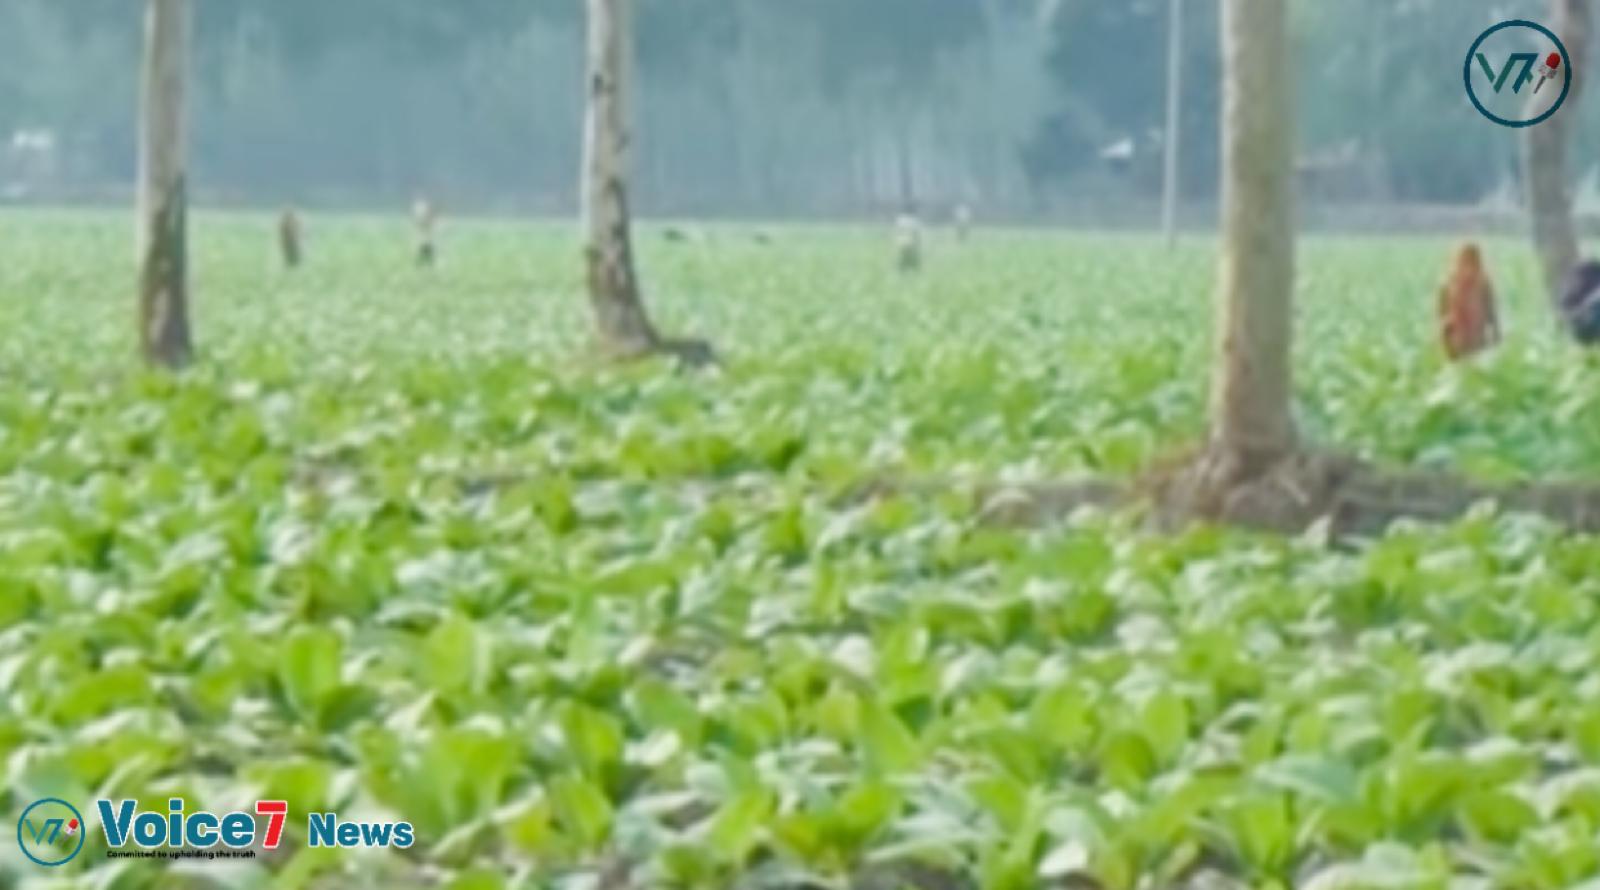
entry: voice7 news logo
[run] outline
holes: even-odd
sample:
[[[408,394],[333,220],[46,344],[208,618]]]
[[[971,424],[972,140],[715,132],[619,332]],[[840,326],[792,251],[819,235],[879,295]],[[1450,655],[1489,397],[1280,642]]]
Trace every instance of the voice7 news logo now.
[[[81,813],[69,803],[54,797],[35,801],[23,813],[18,823],[17,836],[18,844],[27,858],[36,864],[48,867],[60,866],[70,861],[81,851],[86,833]]]
[[[1464,67],[1464,81],[1469,100],[1484,117],[1503,126],[1518,128],[1536,125],[1551,117],[1564,103],[1572,87],[1573,73],[1569,55],[1558,36],[1546,26],[1528,20],[1513,20],[1499,23],[1483,32],[1469,48]]]
[[[255,849],[276,850],[285,838],[289,807],[285,800],[256,800],[252,809],[218,813],[188,809],[184,798],[169,798],[165,811],[139,811],[137,800],[97,800],[95,804],[108,858],[127,856],[167,858],[253,858]],[[18,820],[17,841],[25,856],[39,866],[50,867],[65,865],[80,853],[87,833],[84,818],[76,808],[62,799],[48,798],[32,802]],[[336,812],[308,813],[305,840],[307,847],[409,849],[415,842],[415,830],[409,822],[358,822],[341,820]]]

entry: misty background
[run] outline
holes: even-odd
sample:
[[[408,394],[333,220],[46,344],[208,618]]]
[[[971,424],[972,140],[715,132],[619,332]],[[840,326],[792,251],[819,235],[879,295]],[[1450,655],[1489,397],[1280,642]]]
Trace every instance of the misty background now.
[[[638,0],[637,206],[644,215],[839,218],[878,216],[911,202],[932,216],[968,202],[982,218],[1152,224],[1161,192],[1169,0]],[[453,211],[567,213],[575,209],[583,93],[581,4],[569,0],[198,0],[191,105],[194,191],[202,202],[232,205],[373,208],[401,206],[422,191]],[[1486,26],[1513,16],[1539,17],[1541,3],[1467,0],[1295,0],[1295,48],[1300,77],[1301,194],[1308,213],[1408,209],[1406,220],[1513,217],[1521,204],[1517,135],[1480,118],[1464,95],[1461,71],[1467,48]],[[132,193],[141,15],[127,0],[0,0],[0,196],[13,203],[118,202]],[[1184,0],[1183,215],[1194,225],[1214,219],[1219,107],[1216,0]],[[1600,136],[1591,90],[1567,108],[1581,117],[1574,154],[1580,210],[1600,208],[1593,163]]]

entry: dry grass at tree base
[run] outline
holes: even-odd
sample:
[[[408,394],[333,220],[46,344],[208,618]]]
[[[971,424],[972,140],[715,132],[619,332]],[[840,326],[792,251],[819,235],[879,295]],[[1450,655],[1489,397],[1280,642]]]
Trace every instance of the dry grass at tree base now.
[[[1174,531],[1196,522],[1218,523],[1250,530],[1297,535],[1325,523],[1328,537],[1335,540],[1380,535],[1395,521],[1448,522],[1459,518],[1478,505],[1489,501],[1505,511],[1540,515],[1574,533],[1600,533],[1600,484],[1573,482],[1542,482],[1495,486],[1478,483],[1448,473],[1387,471],[1341,453],[1307,449],[1263,461],[1243,459],[1213,447],[1158,465],[1132,484],[1100,479],[1000,488],[984,494],[983,516],[993,523],[1016,526],[1044,523],[1086,507],[1147,509],[1150,522],[1160,530]]]

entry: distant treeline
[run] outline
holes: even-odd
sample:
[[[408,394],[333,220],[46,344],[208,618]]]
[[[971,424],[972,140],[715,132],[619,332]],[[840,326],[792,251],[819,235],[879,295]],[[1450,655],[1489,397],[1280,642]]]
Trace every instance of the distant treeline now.
[[[886,213],[911,201],[933,214],[963,201],[990,217],[1069,218],[1100,207],[1109,223],[1160,195],[1169,0],[639,0],[638,187],[640,209],[656,215],[855,216]],[[582,107],[580,5],[566,0],[273,0],[205,0],[197,4],[194,174],[197,191],[237,203],[402,207],[420,190],[449,206],[561,214],[574,208]],[[1517,188],[1517,137],[1483,122],[1461,94],[1460,67],[1467,45],[1494,17],[1538,13],[1537,0],[1509,0],[1494,12],[1455,0],[1296,0],[1297,60],[1305,70],[1299,114],[1305,186],[1317,202],[1473,203]],[[13,200],[113,194],[132,180],[139,13],[127,0],[5,0],[0,15],[0,185]],[[1184,0],[1186,103],[1183,126],[1185,200],[1201,207],[1215,199],[1218,103],[1217,0]],[[1574,158],[1594,157],[1600,145],[1600,115],[1588,114]]]

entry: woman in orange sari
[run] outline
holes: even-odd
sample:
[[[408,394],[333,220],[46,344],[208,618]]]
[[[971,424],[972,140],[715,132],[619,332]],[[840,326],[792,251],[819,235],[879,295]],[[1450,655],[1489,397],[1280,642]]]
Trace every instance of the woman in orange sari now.
[[[1480,250],[1476,245],[1468,244],[1459,249],[1452,273],[1441,289],[1438,302],[1439,325],[1445,352],[1452,361],[1462,360],[1497,344],[1501,337],[1493,287],[1484,269]]]

